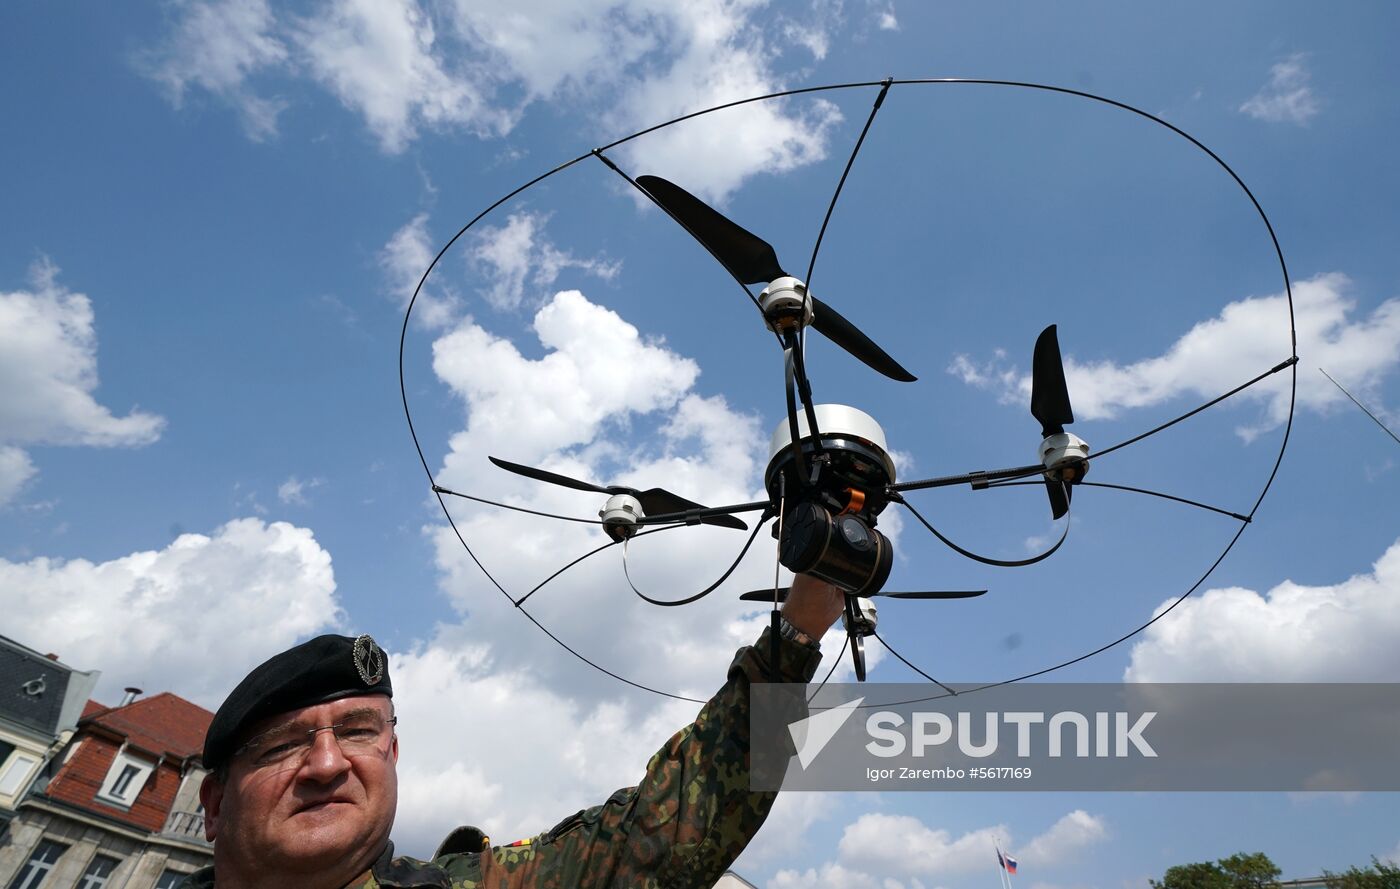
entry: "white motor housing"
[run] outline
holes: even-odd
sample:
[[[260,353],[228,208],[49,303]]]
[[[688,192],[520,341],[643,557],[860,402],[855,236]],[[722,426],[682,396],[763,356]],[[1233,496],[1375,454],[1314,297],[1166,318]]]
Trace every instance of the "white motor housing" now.
[[[1088,471],[1089,446],[1085,441],[1072,433],[1063,432],[1046,437],[1041,443],[1038,454],[1039,459],[1046,468],[1045,476],[1053,480],[1069,482],[1079,481]]]
[[[599,513],[605,532],[615,541],[626,540],[636,533],[638,519],[645,517],[641,504],[636,498],[628,494],[618,494],[610,497]]]
[[[849,625],[847,616],[843,611],[842,620],[843,626],[848,632],[861,637],[871,636],[875,633],[878,623],[878,615],[876,606],[872,599],[865,597],[858,597],[854,603],[854,627]]]
[[[776,332],[797,327],[806,327],[813,319],[812,301],[808,298],[805,284],[797,278],[785,276],[775,279],[766,286],[759,296],[759,305],[768,328]]]
[[[881,427],[871,416],[853,407],[836,404],[820,404],[813,407],[823,446],[842,475],[853,480],[861,480],[869,493],[882,490],[887,485],[895,481],[895,466],[888,452],[885,435]],[[772,496],[777,496],[779,475],[792,467],[794,453],[788,420],[784,418],[776,427],[770,442],[770,457],[765,473],[765,485]],[[798,411],[797,418],[799,438],[807,442],[811,435],[805,411]],[[811,450],[810,441],[803,450]]]

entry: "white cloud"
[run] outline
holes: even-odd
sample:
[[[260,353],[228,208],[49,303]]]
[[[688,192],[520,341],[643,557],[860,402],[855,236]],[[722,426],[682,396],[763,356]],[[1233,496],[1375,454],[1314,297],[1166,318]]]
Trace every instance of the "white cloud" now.
[[[191,86],[204,89],[239,108],[251,136],[262,138],[274,133],[282,100],[260,98],[249,82],[254,75],[309,76],[364,119],[386,152],[401,152],[425,129],[464,129],[484,139],[509,133],[532,102],[555,102],[584,110],[601,125],[596,137],[613,136],[724,101],[775,92],[784,85],[776,69],[787,42],[780,27],[771,39],[756,18],[765,5],[751,0],[702,0],[684,5],[658,0],[527,0],[507,4],[462,0],[425,4],[412,0],[325,0],[312,16],[276,19],[265,1],[189,0],[165,48],[152,54],[147,73],[167,86],[176,104]],[[831,103],[810,100],[803,104],[767,102],[725,114],[683,134],[668,132],[625,148],[625,157],[649,167],[686,170],[686,187],[719,200],[752,174],[786,170],[824,158],[827,133],[840,116]],[[828,52],[841,16],[835,13],[804,17],[799,42],[818,58]],[[199,64],[208,57],[217,62],[207,72]]]
[[[1320,111],[1320,103],[1310,85],[1310,73],[1305,66],[1306,54],[1296,53],[1270,67],[1270,81],[1254,96],[1240,106],[1240,111],[1254,118],[1266,121],[1307,125]]]
[[[420,213],[394,233],[379,253],[379,262],[391,296],[397,300],[401,309],[406,310],[422,277],[437,252],[427,233],[427,214]],[[451,287],[442,283],[443,271],[438,269],[437,274],[426,282],[415,303],[413,317],[415,323],[429,329],[438,329],[452,326],[461,314],[461,301]]]
[[[464,399],[470,413],[470,427],[454,437],[445,469],[449,483],[476,480],[487,452],[527,463],[559,450],[593,441],[608,418],[673,407],[697,379],[700,370],[692,360],[675,355],[659,344],[646,342],[635,328],[608,309],[592,304],[578,290],[560,292],[535,315],[534,329],[547,354],[537,361],[524,357],[510,341],[496,338],[477,325],[468,322],[434,343],[434,368],[439,377]]]
[[[247,135],[258,142],[276,134],[278,114],[287,107],[283,99],[258,97],[250,88],[246,81],[258,71],[280,68],[288,59],[287,47],[272,33],[276,24],[266,0],[216,0],[183,4],[174,32],[162,47],[141,57],[139,64],[146,74],[165,86],[172,104],[179,108],[190,86],[198,86],[234,106],[240,112]]]
[[[0,505],[6,504],[16,496],[28,480],[34,476],[37,471],[27,453],[19,448],[11,446],[0,446]]]
[[[804,871],[785,869],[778,872],[767,882],[767,889],[825,889],[829,887],[841,887],[845,889],[925,889],[926,884],[916,879],[906,882],[886,877],[878,877],[849,868],[834,862],[827,862],[817,868],[810,868]]]
[[[305,506],[310,504],[306,496],[306,491],[324,485],[324,479],[316,478],[305,480],[292,476],[279,486],[277,492],[279,499],[283,504]]]
[[[898,31],[900,26],[892,5],[878,12],[876,18],[877,26],[880,30],[893,31]]]
[[[759,173],[781,173],[824,159],[830,130],[842,117],[834,104],[818,99],[753,102],[668,128],[623,146],[619,151],[630,169],[666,176],[707,200],[721,203],[748,178]],[[632,130],[715,105],[781,90],[783,82],[773,73],[771,59],[774,49],[742,13],[744,7],[713,1],[674,6],[677,31],[685,36],[668,55],[668,64],[631,84],[608,119],[618,131]]]
[[[1359,574],[1333,585],[1307,586],[1286,580],[1264,594],[1237,587],[1212,590],[1183,602],[1171,614],[1148,629],[1134,647],[1124,680],[1138,682],[1247,681],[1297,682],[1393,681],[1400,676],[1400,650],[1393,644],[1400,632],[1400,544],[1398,540],[1376,561],[1371,572]]]
[[[779,91],[784,85],[775,68],[786,43],[797,42],[819,59],[827,53],[840,18],[838,4],[820,3],[816,13],[783,21],[771,40],[754,17],[765,5],[747,0],[703,0],[682,4],[656,0],[591,0],[565,3],[558,0],[527,0],[507,6],[486,5],[475,0],[455,0],[455,28],[470,47],[497,63],[492,67],[523,86],[528,100],[582,102],[599,110],[605,135],[618,135],[719,103]],[[684,186],[712,200],[721,200],[754,173],[785,171],[824,158],[828,128],[841,118],[830,102],[802,104],[768,102],[709,117],[702,125],[681,126],[625,146],[620,152],[630,166],[645,172],[684,171]]]
[[[297,24],[295,38],[314,77],[348,107],[361,113],[387,153],[401,152],[416,135],[420,126],[463,125],[482,136],[507,132],[513,124],[513,113],[491,106],[481,88],[484,73],[469,66],[461,71],[449,70],[446,60],[450,54],[436,47],[436,33],[429,15],[413,0],[335,0]]]
[[[141,446],[157,440],[166,422],[159,416],[133,409],[127,416],[117,416],[93,398],[98,385],[94,315],[90,300],[83,294],[71,292],[56,282],[58,269],[45,259],[31,270],[31,289],[0,293],[0,503],[13,496],[36,471],[23,445]]]
[[[671,38],[671,5],[663,0],[522,0],[507,4],[481,2],[477,0],[455,0],[451,5],[454,28],[471,48],[493,61],[493,66],[519,80],[531,99],[549,98],[560,94],[574,96],[606,88],[625,77],[625,70]]]
[[[1105,820],[1081,810],[1074,810],[1061,818],[1044,833],[1036,837],[1014,853],[1019,861],[1033,861],[1043,865],[1053,865],[1072,860],[1079,851],[1107,839],[1108,834]]]
[[[621,269],[620,262],[611,262],[603,258],[581,259],[556,247],[543,232],[549,218],[544,213],[518,212],[510,215],[503,226],[483,226],[476,231],[469,252],[471,264],[489,277],[490,283],[481,293],[491,305],[499,309],[516,308],[525,299],[527,282],[540,295],[536,302],[542,302],[546,292],[556,281],[564,268],[576,268],[605,280],[613,280]]]
[[[1289,355],[1286,296],[1250,297],[1227,305],[1217,317],[1197,324],[1160,356],[1121,364],[1110,360],[1081,363],[1065,352],[1065,373],[1076,419],[1088,420],[1117,416],[1121,411],[1155,405],[1184,395],[1207,401],[1274,366]],[[1353,318],[1356,307],[1350,280],[1341,273],[1329,273],[1296,283],[1293,287],[1299,356],[1310,371],[1298,373],[1297,406],[1322,411],[1347,404],[1345,396],[1314,368],[1320,366],[1360,398],[1374,397],[1381,380],[1400,365],[1400,297],[1384,301],[1365,318]],[[968,383],[1000,391],[1004,403],[1029,404],[1031,378],[1006,364],[1003,351],[992,361],[980,366],[963,355],[956,356],[948,372]],[[1232,398],[1262,404],[1264,416],[1238,430],[1247,439],[1283,423],[1289,408],[1288,373],[1280,373]]]
[[[769,889],[828,886],[915,887],[924,885],[920,879],[986,871],[992,858],[994,841],[1013,854],[1022,865],[1034,861],[1039,866],[1051,866],[1073,860],[1078,852],[1107,838],[1107,826],[1103,818],[1077,809],[1065,815],[1043,833],[1018,848],[1005,824],[974,829],[955,836],[950,831],[930,827],[913,816],[878,813],[863,814],[846,827],[838,846],[837,859],[807,871],[781,870],[768,884]]]
[[[103,670],[96,696],[112,704],[123,686],[134,685],[152,692],[170,690],[213,709],[250,667],[309,634],[336,626],[341,620],[330,557],[308,529],[243,517],[226,523],[211,535],[183,534],[163,549],[137,552],[105,562],[38,558],[25,562],[0,561],[0,611],[6,615],[6,634],[40,650],[55,651],[78,668]]]
[[[498,842],[508,842],[545,831],[571,812],[603,802],[614,790],[638,783],[648,759],[672,733],[693,719],[699,705],[638,699],[605,699],[589,704],[561,692],[524,671],[500,664],[488,643],[484,643],[468,624],[440,627],[429,644],[391,655],[402,755],[400,762],[401,798],[394,839],[410,854],[426,855],[450,829],[465,822],[484,828]],[[464,724],[496,729],[463,732]]]
[[[981,828],[954,837],[948,830],[931,828],[913,816],[867,813],[846,827],[838,846],[839,859],[842,864],[883,876],[907,878],[922,874],[963,873],[984,870],[994,839],[1009,836],[1004,825]]]

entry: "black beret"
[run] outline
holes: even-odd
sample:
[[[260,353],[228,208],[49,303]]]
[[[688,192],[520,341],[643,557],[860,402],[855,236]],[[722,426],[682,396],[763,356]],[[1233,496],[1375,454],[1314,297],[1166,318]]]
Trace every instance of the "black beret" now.
[[[256,721],[300,708],[357,695],[379,694],[393,696],[386,655],[370,636],[322,635],[275,655],[251,671],[228,696],[215,715],[206,735],[202,759],[204,766],[212,770],[225,765],[237,747],[240,733]]]

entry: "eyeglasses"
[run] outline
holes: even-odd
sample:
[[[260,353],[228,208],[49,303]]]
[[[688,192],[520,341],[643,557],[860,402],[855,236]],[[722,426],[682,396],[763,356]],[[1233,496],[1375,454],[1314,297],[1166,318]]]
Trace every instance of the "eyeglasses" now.
[[[397,723],[397,717],[385,718],[377,711],[350,713],[341,721],[332,725],[310,728],[287,726],[269,731],[250,740],[235,751],[231,758],[242,759],[257,768],[276,766],[289,767],[300,766],[314,745],[317,734],[328,730],[332,732],[344,756],[348,758],[383,753],[382,743]]]

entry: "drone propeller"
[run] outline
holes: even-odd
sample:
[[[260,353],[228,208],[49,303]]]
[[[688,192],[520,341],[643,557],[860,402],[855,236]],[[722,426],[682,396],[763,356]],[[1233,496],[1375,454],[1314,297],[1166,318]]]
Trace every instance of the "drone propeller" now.
[[[645,190],[723,264],[743,284],[766,284],[788,275],[779,264],[774,248],[761,238],[733,222],[679,186],[659,177],[644,174],[635,180]],[[813,311],[812,327],[871,368],[897,381],[911,382],[917,379],[849,321],[829,306],[809,295]]]
[[[1035,344],[1032,365],[1032,391],[1030,408],[1033,417],[1042,425],[1042,438],[1065,434],[1064,426],[1074,421],[1055,324],[1043,329]],[[1069,482],[1046,478],[1045,484],[1054,520],[1068,513],[1073,486]]]
[[[654,488],[643,491],[625,486],[602,486],[549,471],[515,463],[491,456],[490,461],[505,470],[540,481],[578,490],[611,495],[625,494],[636,498],[647,516],[677,513],[695,509],[705,509],[703,505],[690,501],[664,489]],[[716,515],[700,518],[701,523],[740,530],[748,529],[746,523],[732,515]]]
[[[877,597],[885,597],[899,599],[914,599],[923,600],[972,598],[985,594],[988,590],[959,590],[957,591],[916,591],[910,592],[888,591],[879,591],[861,594],[866,598]],[[739,598],[745,601],[784,602],[788,591],[789,587],[778,587],[776,596],[773,588],[745,592]]]

